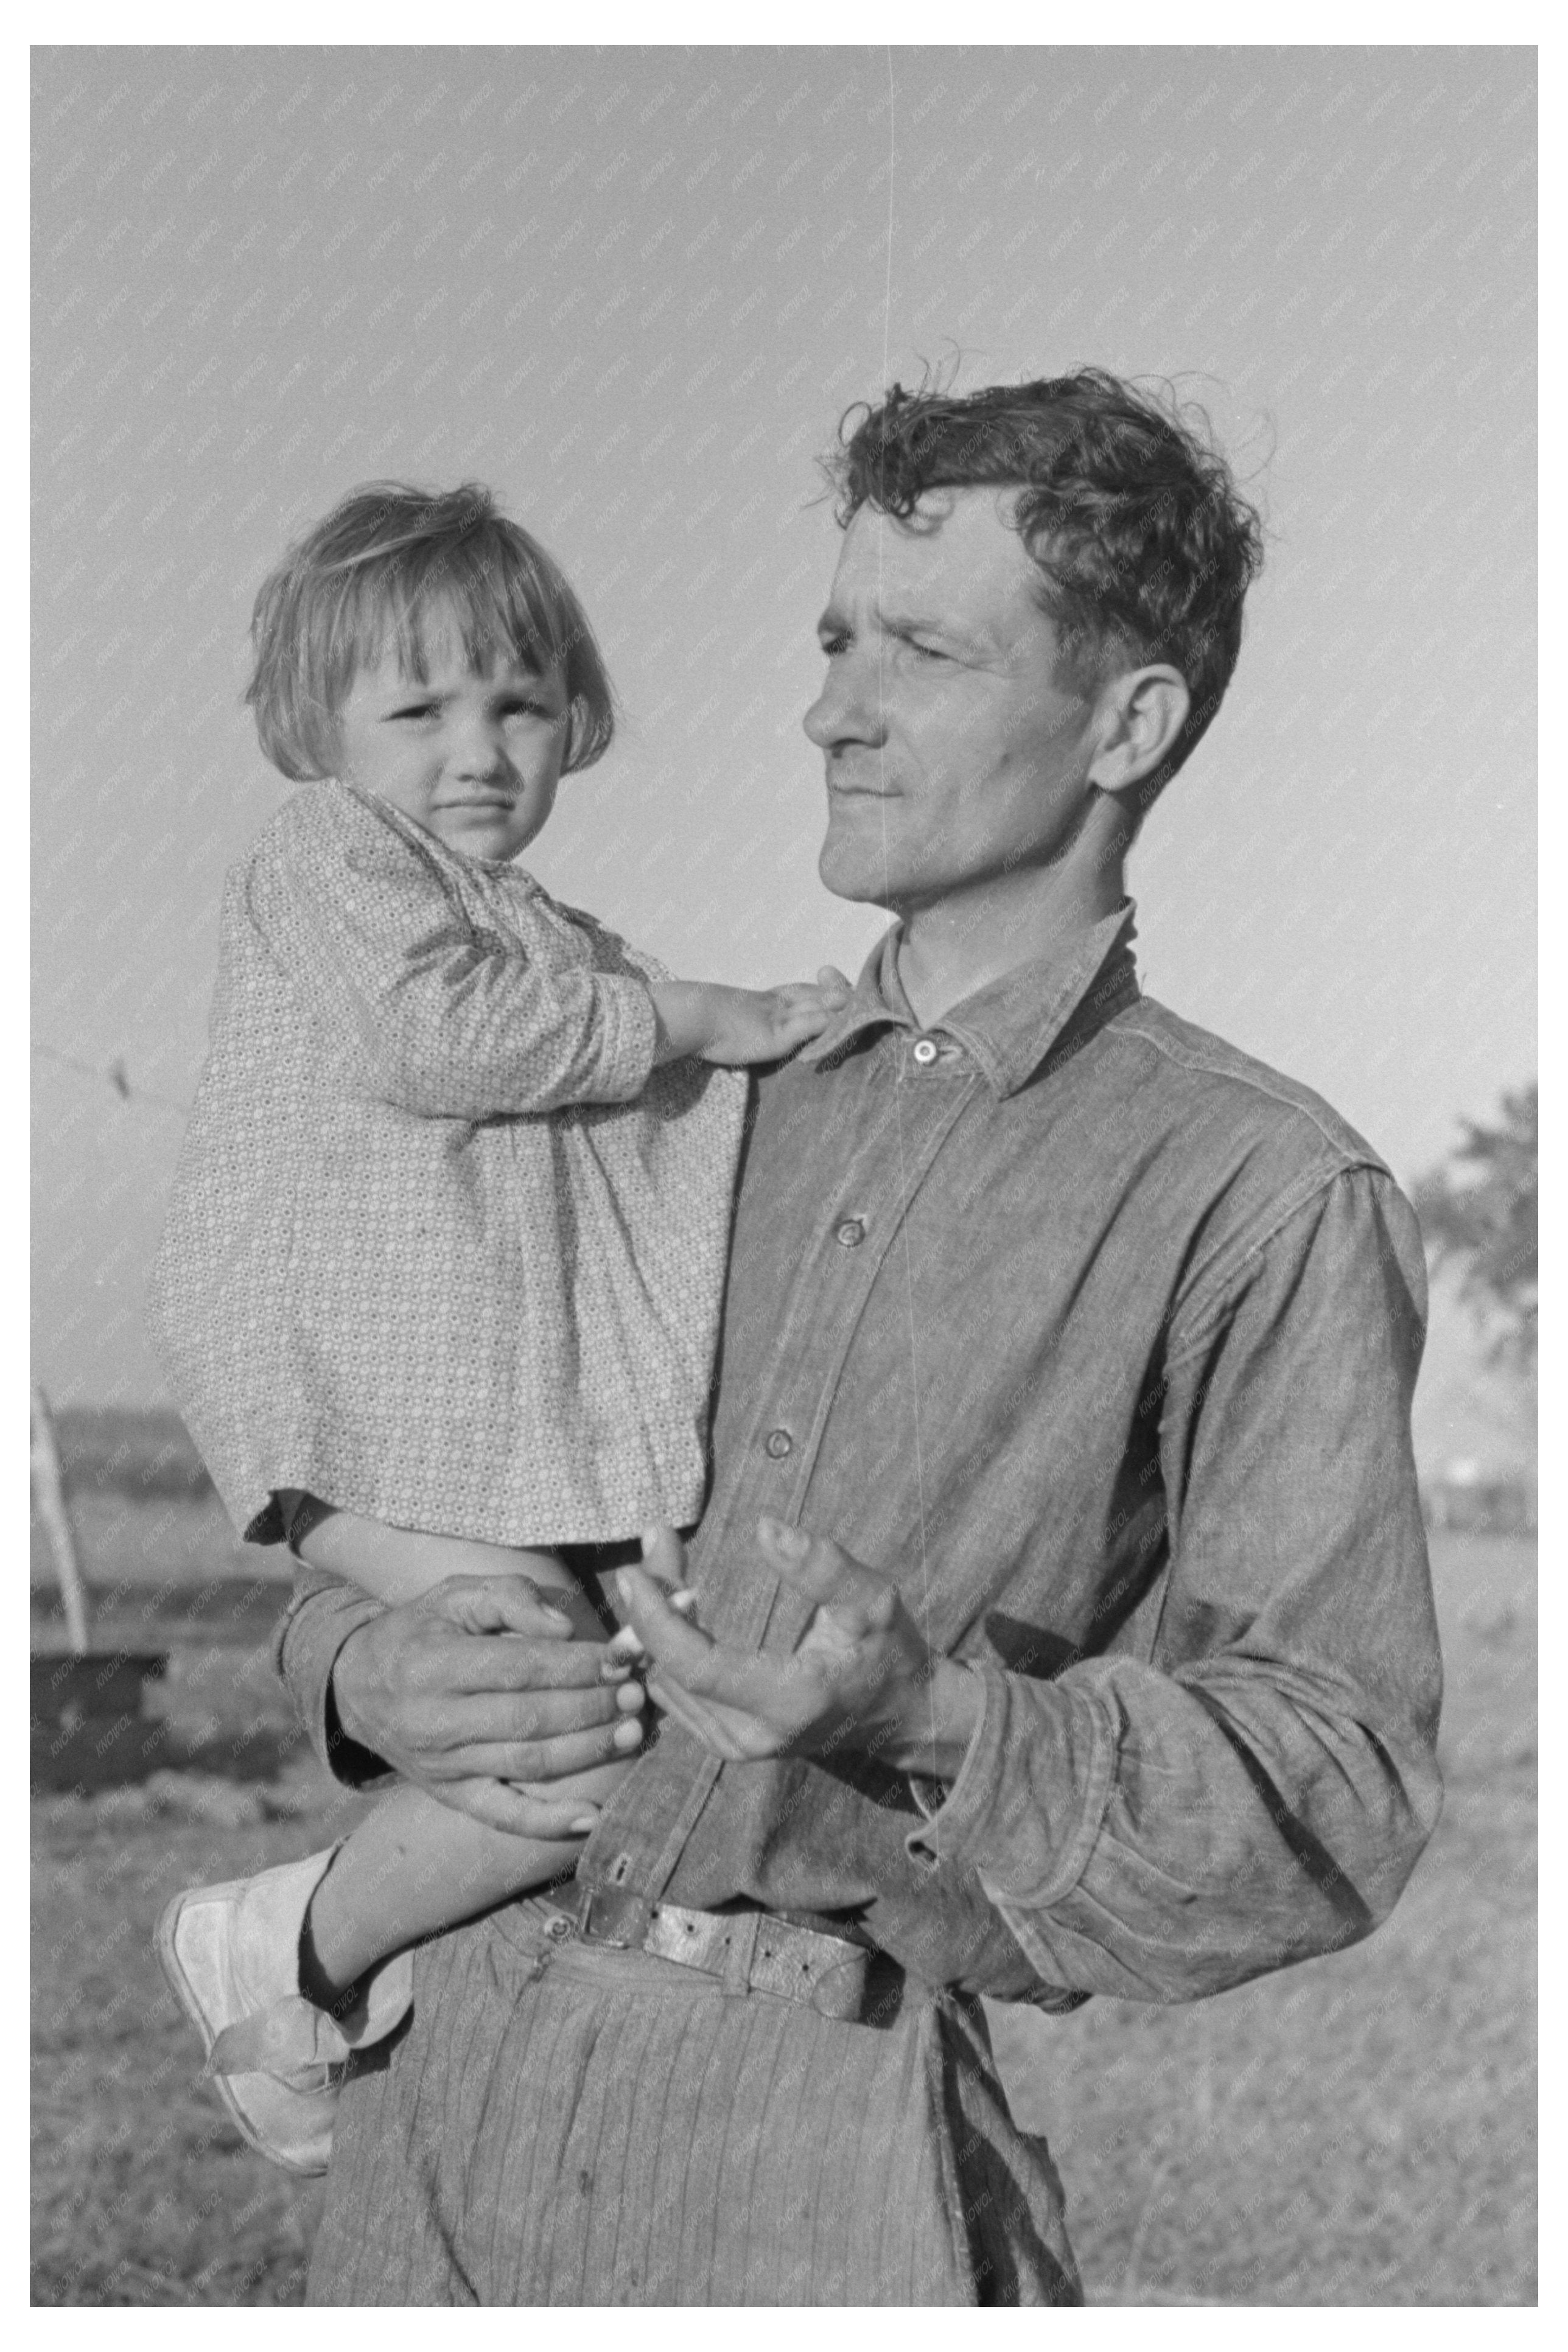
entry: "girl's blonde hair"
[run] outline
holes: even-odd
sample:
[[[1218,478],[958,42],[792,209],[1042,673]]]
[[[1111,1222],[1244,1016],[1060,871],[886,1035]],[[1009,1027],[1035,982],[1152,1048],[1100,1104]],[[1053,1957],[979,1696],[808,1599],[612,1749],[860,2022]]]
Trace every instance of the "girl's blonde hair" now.
[[[584,768],[603,755],[614,735],[613,689],[586,616],[557,563],[522,528],[499,512],[489,489],[472,483],[441,493],[389,481],[358,488],[293,546],[260,587],[251,625],[256,666],[244,699],[253,709],[263,752],[287,776],[301,782],[331,774],[337,764],[336,719],[359,669],[374,665],[391,644],[409,677],[424,682],[429,636],[446,625],[456,625],[466,657],[477,671],[487,667],[500,648],[535,670],[561,669],[570,707],[563,772]]]

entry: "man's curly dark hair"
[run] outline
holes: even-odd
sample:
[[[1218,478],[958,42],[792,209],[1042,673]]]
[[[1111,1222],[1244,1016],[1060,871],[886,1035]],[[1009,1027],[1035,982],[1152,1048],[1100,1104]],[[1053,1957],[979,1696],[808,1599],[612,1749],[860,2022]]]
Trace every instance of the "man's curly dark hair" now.
[[[906,520],[929,489],[992,486],[1018,488],[1016,526],[1039,572],[1039,598],[1059,635],[1059,676],[1083,692],[1120,667],[1166,661],[1186,678],[1193,708],[1160,782],[1184,762],[1216,712],[1238,657],[1244,595],[1262,563],[1261,525],[1206,430],[1104,369],[1083,367],[1067,375],[956,395],[927,386],[908,392],[895,383],[879,406],[859,404],[841,420],[838,447],[826,461],[842,527],[865,505]]]

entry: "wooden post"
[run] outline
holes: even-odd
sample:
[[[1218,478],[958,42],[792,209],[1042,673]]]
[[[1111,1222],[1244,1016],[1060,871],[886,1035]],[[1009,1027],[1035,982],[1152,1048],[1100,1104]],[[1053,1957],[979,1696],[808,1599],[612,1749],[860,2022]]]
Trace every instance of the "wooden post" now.
[[[51,1413],[43,1388],[35,1381],[30,1390],[30,1469],[37,1512],[48,1539],[61,1593],[71,1649],[77,1655],[85,1655],[89,1647],[87,1601],[64,1492],[58,1449]]]

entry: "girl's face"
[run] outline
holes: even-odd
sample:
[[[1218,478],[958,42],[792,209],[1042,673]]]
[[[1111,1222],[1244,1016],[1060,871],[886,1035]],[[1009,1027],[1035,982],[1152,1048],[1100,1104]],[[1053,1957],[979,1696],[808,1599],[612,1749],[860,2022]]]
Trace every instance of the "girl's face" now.
[[[338,715],[339,777],[386,801],[450,847],[481,860],[510,861],[540,832],[552,812],[567,739],[568,701],[559,671],[541,674],[520,663],[509,649],[500,652],[481,675],[471,670],[455,630],[435,633],[426,649],[426,681],[409,679],[394,647],[383,652],[377,665],[360,669]]]

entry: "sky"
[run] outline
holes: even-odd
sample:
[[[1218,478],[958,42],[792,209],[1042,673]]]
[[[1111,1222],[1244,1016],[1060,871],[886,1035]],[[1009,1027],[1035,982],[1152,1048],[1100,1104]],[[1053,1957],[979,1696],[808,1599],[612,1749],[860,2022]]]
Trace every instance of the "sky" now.
[[[291,788],[262,761],[242,702],[251,600],[285,543],[362,479],[485,480],[562,560],[598,632],[624,712],[613,752],[569,784],[529,860],[544,882],[691,975],[756,984],[862,960],[883,919],[830,898],[815,876],[824,812],[821,762],[799,728],[821,677],[815,631],[839,540],[817,462],[849,404],[940,367],[963,389],[1095,362],[1199,402],[1265,520],[1268,544],[1235,682],[1210,734],[1150,817],[1131,866],[1146,990],[1321,1092],[1409,1181],[1534,1069],[1534,54],[1522,48],[174,49],[34,50],[33,402],[34,1357],[56,1402],[158,1402],[166,1393],[142,1329],[142,1292],[204,1046],[224,873]],[[1447,1447],[1444,1382],[1459,1378],[1458,1327],[1435,1341],[1426,1443]]]

